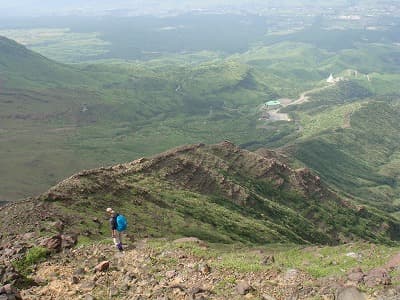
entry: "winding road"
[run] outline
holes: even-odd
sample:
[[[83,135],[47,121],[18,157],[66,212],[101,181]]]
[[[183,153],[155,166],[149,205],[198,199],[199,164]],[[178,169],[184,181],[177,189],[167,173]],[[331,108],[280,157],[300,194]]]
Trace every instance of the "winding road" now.
[[[335,83],[324,86],[312,89],[304,92],[300,94],[300,96],[298,99],[288,103],[282,103],[280,108],[267,111],[270,116],[270,121],[291,121],[291,119],[287,113],[282,113],[279,111],[283,108],[293,105],[298,105],[307,102],[309,99],[309,94],[323,90],[333,86]]]

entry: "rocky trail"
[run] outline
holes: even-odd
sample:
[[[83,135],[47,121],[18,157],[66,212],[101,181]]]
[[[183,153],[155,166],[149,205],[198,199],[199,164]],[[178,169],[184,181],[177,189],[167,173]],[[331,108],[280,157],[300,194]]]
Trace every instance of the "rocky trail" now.
[[[237,299],[293,300],[298,299],[337,299],[346,300],[369,299],[395,300],[400,298],[400,285],[392,284],[400,279],[399,268],[400,254],[394,255],[381,267],[364,272],[361,267],[353,268],[341,276],[315,278],[303,270],[291,267],[278,256],[274,255],[266,249],[248,249],[244,253],[240,249],[235,257],[223,251],[216,250],[215,245],[210,245],[196,238],[182,238],[172,241],[161,239],[145,239],[127,245],[125,252],[119,252],[106,241],[70,248],[62,248],[45,261],[34,266],[34,271],[30,276],[33,283],[31,287],[26,287],[19,292],[9,285],[2,288],[0,299],[83,299],[87,300],[105,299]],[[312,246],[303,249],[304,253],[315,253],[324,265],[324,259],[319,251],[322,247]],[[361,258],[361,254],[350,252],[347,257],[356,256]],[[397,277],[392,277],[388,274],[394,271]],[[47,243],[45,247],[51,247],[52,243]],[[19,275],[14,274],[15,281]]]
[[[129,163],[83,171],[68,178],[38,197],[8,204],[0,208],[0,300],[23,299],[148,299],[169,300],[218,299],[315,300],[400,299],[400,249],[396,233],[399,225],[392,218],[376,214],[367,208],[340,197],[325,187],[318,176],[306,169],[294,169],[278,159],[280,155],[267,149],[251,152],[226,142],[209,146],[202,144],[183,146],[149,158],[143,158]],[[111,203],[126,215],[129,225],[125,240],[126,250],[121,254],[111,243],[108,220],[104,213]],[[308,210],[302,211],[300,206],[289,206],[298,203],[309,207],[318,207],[318,218],[313,219]],[[347,227],[336,221],[345,216],[355,224]],[[324,221],[324,214],[329,215],[329,224]],[[285,194],[274,195],[278,189]],[[252,210],[259,205],[258,214]],[[218,194],[219,204],[213,197]],[[290,198],[294,191],[298,197]]]

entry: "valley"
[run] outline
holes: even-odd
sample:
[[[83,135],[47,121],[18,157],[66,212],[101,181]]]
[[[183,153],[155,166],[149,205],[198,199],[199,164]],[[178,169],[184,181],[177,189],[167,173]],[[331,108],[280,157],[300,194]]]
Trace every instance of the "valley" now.
[[[357,126],[351,124],[358,114],[372,114],[367,117],[378,122],[384,109],[388,115],[383,118],[396,119],[396,106],[397,67],[389,57],[399,50],[394,46],[370,46],[368,57],[373,61],[368,69],[363,62],[352,60],[355,55],[365,56],[366,48],[330,53],[309,45],[285,42],[272,46],[255,48],[245,53],[225,57],[214,57],[208,62],[206,53],[196,56],[192,54],[134,63],[111,62],[86,65],[62,65],[39,56],[28,50],[21,50],[25,59],[29,60],[35,70],[43,70],[38,77],[22,64],[9,64],[18,61],[15,57],[3,58],[8,71],[3,71],[3,84],[1,98],[1,141],[11,141],[1,149],[2,164],[8,171],[1,182],[1,197],[2,201],[22,198],[40,193],[63,178],[82,169],[128,161],[143,156],[158,153],[179,145],[198,142],[215,143],[227,139],[251,150],[265,146],[287,151],[295,158],[295,164],[308,166],[309,159],[317,149],[309,146],[318,143],[335,143],[339,135],[352,135],[368,126],[363,116]],[[341,160],[357,155],[357,171],[336,188],[354,191],[353,196],[363,195],[377,200],[372,203],[380,207],[389,205],[391,211],[395,212],[398,194],[396,179],[390,185],[380,169],[385,165],[392,170],[397,163],[367,155],[360,157],[354,146],[343,144],[335,159]],[[297,100],[279,110],[279,118],[295,120],[291,122],[264,123],[257,110],[263,103],[284,98]],[[396,157],[397,149],[392,138],[376,145],[375,155]],[[327,165],[333,158],[328,158],[311,167],[331,184],[338,185]],[[349,79],[330,86],[326,81],[330,73]],[[370,76],[349,76],[349,69],[358,71]],[[339,174],[348,174],[344,166],[335,164]],[[375,137],[361,135],[363,146]],[[359,183],[357,177],[368,175],[369,180]],[[365,105],[377,107],[375,112],[366,110]],[[14,100],[19,98],[24,102],[24,106]],[[36,166],[26,173],[27,166]],[[382,125],[379,135],[387,129]],[[12,45],[4,45],[4,52]],[[383,73],[386,67],[390,70],[388,74]],[[395,122],[386,124],[395,127]],[[387,133],[395,132],[394,128]]]
[[[399,5],[394,1],[279,1],[189,1],[184,5],[166,0],[156,10],[155,1],[134,5],[128,1],[86,3],[77,10],[71,10],[79,1],[44,4],[27,16],[8,16],[14,6],[0,7],[6,14],[0,21],[0,237],[0,299],[183,299],[344,300],[365,299],[394,300],[400,297],[399,249],[400,231],[400,91]],[[123,238],[125,252],[119,252],[111,242],[107,210],[110,206],[123,214],[128,222],[128,230]]]
[[[317,92],[322,91],[327,88],[331,86],[329,85],[326,86],[313,89],[302,93],[301,94],[299,98],[295,100],[289,99],[279,99],[279,108],[265,109],[264,109],[267,113],[269,116],[266,118],[261,118],[270,121],[291,121],[289,114],[280,112],[280,109],[283,108],[287,107],[291,105],[300,105],[309,100],[308,94],[315,92]]]

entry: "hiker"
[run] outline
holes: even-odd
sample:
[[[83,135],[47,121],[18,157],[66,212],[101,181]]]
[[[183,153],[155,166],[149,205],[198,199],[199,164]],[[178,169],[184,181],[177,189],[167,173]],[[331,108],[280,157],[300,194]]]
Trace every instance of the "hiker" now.
[[[122,252],[123,251],[122,240],[122,232],[126,229],[127,225],[126,218],[122,215],[117,213],[111,208],[107,208],[106,210],[108,214],[109,213],[110,217],[109,221],[110,221],[111,228],[113,241],[118,250]]]

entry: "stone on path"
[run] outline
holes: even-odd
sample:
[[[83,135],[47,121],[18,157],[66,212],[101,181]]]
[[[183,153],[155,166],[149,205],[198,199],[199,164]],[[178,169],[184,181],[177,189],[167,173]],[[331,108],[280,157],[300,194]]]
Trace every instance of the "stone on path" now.
[[[7,284],[0,288],[0,299],[3,300],[1,299],[12,300],[10,299],[17,300],[22,300],[22,298],[20,294],[16,288],[12,285],[11,284]]]
[[[365,296],[356,288],[354,287],[346,287],[337,291],[335,299],[338,300],[366,300]]]
[[[400,266],[400,253],[399,253],[395,255],[388,261],[387,265],[386,263],[386,268],[390,269],[391,270],[397,268],[399,268]]]
[[[100,272],[104,272],[108,270],[109,268],[109,266],[110,262],[108,261],[103,261],[101,262],[97,265],[95,267],[95,271]]]
[[[382,268],[377,268],[368,272],[364,278],[365,285],[368,287],[375,287],[381,285],[390,285],[391,283],[391,279],[386,269]]]
[[[57,235],[45,239],[41,244],[41,246],[43,246],[52,251],[60,252],[62,245],[62,240],[61,235]]]
[[[252,291],[253,289],[247,281],[243,280],[242,280],[237,283],[236,288],[237,293],[241,295],[245,295]]]

